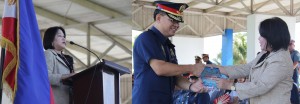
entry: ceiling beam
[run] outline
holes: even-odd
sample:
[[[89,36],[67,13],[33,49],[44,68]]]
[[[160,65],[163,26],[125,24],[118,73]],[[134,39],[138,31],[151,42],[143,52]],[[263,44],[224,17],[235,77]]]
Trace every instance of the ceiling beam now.
[[[125,58],[113,60],[113,62],[120,63],[132,60],[132,57],[127,57]]]
[[[221,32],[225,31],[224,30],[212,20],[207,16],[204,15],[205,18],[211,23],[216,26],[217,29]],[[209,32],[208,30],[207,32]]]
[[[122,17],[126,16],[127,15],[118,12],[112,9],[110,9],[106,7],[100,5],[96,3],[90,2],[92,1],[84,0],[70,0],[73,2],[84,7],[97,12],[109,17],[113,18]],[[130,25],[131,25],[131,20],[127,20],[125,21],[123,22]]]
[[[190,5],[189,6],[189,7],[193,7],[193,6],[198,4],[202,2],[194,0],[186,4]]]
[[[72,45],[71,46],[68,42],[67,44],[67,48],[74,50],[83,54],[86,54],[86,50],[76,46]],[[130,69],[132,68],[132,64],[127,62],[124,62],[119,64]],[[118,59],[111,56],[107,55],[106,54],[103,58],[103,59],[110,60],[116,60]],[[93,49],[91,49],[91,51],[98,55],[101,55],[104,54]],[[96,56],[91,56],[94,57]]]
[[[115,45],[115,43],[114,43],[106,49],[102,54],[103,55],[98,55],[101,60],[106,54],[107,56],[107,54]],[[91,64],[94,65],[99,61],[97,59]]]
[[[294,15],[295,15],[299,12],[300,8],[299,6],[299,8],[295,10]],[[1,22],[1,21],[0,20],[0,22]]]
[[[39,15],[43,17],[47,18],[56,22],[64,24],[62,26],[66,25],[70,25],[79,24],[80,22],[67,17],[65,17],[56,13],[50,11],[37,6],[33,7],[35,8],[35,12]],[[75,28],[79,30],[81,31],[86,32],[87,32],[87,24],[86,26],[82,25]],[[91,33],[96,33],[98,32],[94,30],[93,29]],[[41,29],[39,30],[43,30],[45,29]]]
[[[118,17],[109,19],[101,20],[91,22],[89,23],[96,24],[101,24],[115,22],[120,21],[121,22],[125,22],[133,20],[132,19],[132,17],[130,16],[121,16],[123,17]]]
[[[132,51],[130,50],[131,48],[132,47],[128,48],[121,43],[119,42],[114,38],[110,35],[105,32],[99,28],[92,24],[90,24],[92,27],[102,33],[110,39],[114,41],[113,42],[117,43],[115,44],[117,45],[126,52],[131,55],[132,55]]]
[[[287,15],[293,15],[277,0],[273,0],[274,3]]]
[[[121,17],[125,16],[125,15],[118,12],[114,10],[107,8],[96,3],[90,2],[92,1],[84,0],[71,0],[72,2],[82,6],[84,7],[100,13],[105,15],[109,17]]]
[[[91,24],[98,24],[96,25],[100,24],[104,24],[107,23],[116,22],[120,21],[120,22],[124,21],[131,20],[131,16],[123,16],[125,17],[121,17],[109,19],[100,20],[92,21],[84,23],[81,23],[68,25],[62,26],[65,28],[74,28],[80,26],[86,26],[90,23]]]
[[[127,20],[131,20],[131,17],[127,16],[125,17],[121,17],[113,19],[109,19],[94,21],[90,23],[92,24],[99,24],[112,22],[117,21]],[[108,34],[113,36],[110,36],[114,38],[114,40],[115,40],[119,42],[127,48],[129,48],[129,50],[132,46],[132,45],[131,41],[125,40],[127,39],[120,38],[120,36],[116,36],[112,34]],[[77,23],[79,24],[75,24],[62,26],[63,27],[66,29],[71,28],[81,28],[82,32],[83,30],[84,32],[88,29],[82,29],[83,28],[86,28],[88,24],[89,23]],[[94,33],[90,33],[93,35],[91,36],[98,36],[94,34],[99,34],[99,32],[94,30],[94,29],[90,29],[95,31],[92,32]],[[43,28],[42,30],[44,30]]]
[[[189,25],[186,26],[196,35],[202,35],[198,33],[194,28]]]
[[[254,8],[256,9],[252,12],[254,13],[259,9],[264,6],[270,4],[272,4],[272,2],[269,2],[272,0],[267,0],[267,1],[256,4],[252,6],[253,10]],[[236,11],[236,10],[227,14],[232,15],[236,15],[240,14],[240,11]],[[243,10],[247,10],[247,8],[242,8]],[[250,13],[249,12],[249,14],[250,14]]]
[[[290,14],[293,15],[294,15],[294,0],[290,0]]]
[[[268,11],[265,12],[269,13],[276,13],[277,12],[278,14],[278,11],[282,10],[279,8],[275,9]],[[293,4],[294,9],[296,7],[299,7],[300,9],[300,2],[299,2],[295,4]],[[290,6],[285,6],[285,8],[289,7]],[[296,13],[298,11],[296,10],[294,13]]]
[[[136,9],[132,11],[132,15],[141,10],[142,10],[143,6],[136,6],[137,8]],[[133,5],[133,7],[134,7],[134,6]]]
[[[244,1],[241,0],[241,3],[244,7],[244,9],[245,7],[248,12],[249,10],[249,13],[253,13],[253,9],[252,11],[253,8],[248,8],[246,4],[245,5]]]
[[[50,19],[59,23],[66,23],[63,25],[71,25],[80,24],[80,22],[76,21],[66,17],[60,15],[47,10],[41,8],[37,6],[35,6],[35,10],[37,14],[46,18]],[[114,39],[109,39],[107,40],[113,41],[117,41],[122,44],[117,44],[118,46],[121,45],[123,45],[129,49],[132,47],[131,43],[132,42],[121,38],[119,38],[114,36],[110,36]],[[74,28],[84,32],[87,32],[87,25],[79,25],[75,27]],[[99,34],[99,31],[94,29],[91,29],[91,34]],[[101,38],[99,35],[95,35],[95,36],[99,36]],[[108,35],[112,35],[110,34],[105,34]],[[120,47],[124,47],[122,46],[120,46]],[[106,39],[108,38],[103,38]],[[121,16],[120,18],[122,18]]]
[[[201,15],[208,15],[220,17],[228,17],[227,13],[228,15],[228,13],[216,11],[211,13],[205,13],[205,10],[194,8],[190,8],[184,11],[184,13],[198,14]],[[151,5],[139,4],[132,4],[132,6],[139,6],[141,5],[145,8],[153,9],[153,11],[156,7]],[[242,16],[231,16],[229,17],[237,18],[241,18],[245,19],[247,17],[245,16],[246,17]],[[207,3],[211,4],[210,2],[202,1],[200,2],[203,3]],[[242,10],[243,12],[247,12],[246,10]],[[143,31],[143,29],[139,29],[142,31]],[[214,3],[213,5],[215,5]],[[134,20],[134,17],[133,18]]]
[[[149,1],[139,1],[141,0],[132,2],[132,6],[145,6],[143,5],[155,6],[155,3],[152,1],[153,2]]]
[[[176,32],[174,33],[176,34],[188,26],[187,24],[184,24],[184,26],[180,26]]]
[[[216,5],[214,6],[205,10],[207,13],[210,12],[216,11],[217,10],[223,7],[228,8],[229,6],[230,5],[240,2],[240,0],[233,0],[223,3],[217,5],[213,3],[209,2],[204,2],[209,4]],[[231,7],[230,9],[232,9]]]
[[[261,3],[257,4],[257,7],[255,4],[254,8],[255,6],[255,11],[252,12],[254,13],[261,8],[267,4],[270,4],[271,2],[271,0],[268,0],[268,1]]]
[[[201,2],[212,5],[216,5],[214,7],[220,7],[215,10],[211,10],[207,11],[207,9],[202,10],[205,12],[203,13],[208,13],[215,12],[215,11],[220,9],[221,8],[226,8],[239,11],[242,12],[249,12],[249,11],[242,9],[234,7],[233,7],[226,5],[220,5],[222,4],[218,5],[217,6],[216,4],[204,1]],[[213,8],[212,6],[211,8]]]
[[[100,58],[102,58],[106,55],[107,55],[108,52],[112,49],[113,49],[113,47],[117,44],[115,42],[109,46],[102,54],[103,55],[99,55]]]
[[[217,3],[220,4],[224,2],[226,0],[222,0]]]
[[[225,18],[227,19],[235,24],[236,24],[242,28],[242,29],[246,29],[247,28],[243,25],[230,18]]]
[[[49,11],[37,6],[34,6],[35,12],[39,15],[44,17],[55,21],[59,23],[63,23],[65,25],[76,24],[80,23],[79,22],[69,18],[64,18],[66,17],[57,14],[53,12]]]

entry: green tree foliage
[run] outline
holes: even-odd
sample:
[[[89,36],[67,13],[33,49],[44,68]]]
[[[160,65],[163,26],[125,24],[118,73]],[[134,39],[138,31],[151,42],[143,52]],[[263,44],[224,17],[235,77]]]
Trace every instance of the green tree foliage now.
[[[217,56],[217,58],[212,59],[213,63],[217,65],[221,65],[221,60],[222,54],[220,52]]]
[[[246,32],[245,34],[239,33],[238,33],[234,35],[233,50],[233,64],[236,65],[240,64],[244,64],[246,63],[247,47],[247,43]],[[217,58],[213,59],[214,62],[219,65],[221,64],[221,58],[222,56],[220,52],[217,56]]]

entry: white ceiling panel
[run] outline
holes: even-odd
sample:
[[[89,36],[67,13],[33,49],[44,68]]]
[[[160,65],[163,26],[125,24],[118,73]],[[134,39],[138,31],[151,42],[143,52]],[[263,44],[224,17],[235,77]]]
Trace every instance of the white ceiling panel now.
[[[191,7],[193,7],[193,8],[206,9],[214,6],[214,5],[203,3],[199,3],[197,4]]]
[[[122,14],[127,15],[131,15],[131,2],[128,0],[90,0],[93,2],[97,3],[97,4],[108,8],[116,11]]]
[[[120,22],[110,22],[112,23],[108,23],[96,25],[99,28],[105,32],[114,36],[124,37],[127,41],[131,41],[131,38],[127,36],[131,36],[131,31],[132,27],[130,25]]]

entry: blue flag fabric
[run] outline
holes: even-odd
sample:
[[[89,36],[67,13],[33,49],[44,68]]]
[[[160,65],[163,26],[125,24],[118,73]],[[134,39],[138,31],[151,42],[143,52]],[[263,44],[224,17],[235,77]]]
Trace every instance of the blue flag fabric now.
[[[48,79],[48,75],[46,62],[43,49],[41,38],[39,30],[33,5],[32,0],[19,0],[19,41],[19,63],[17,73],[17,86],[16,95],[14,101],[15,104],[50,104],[50,84]]]

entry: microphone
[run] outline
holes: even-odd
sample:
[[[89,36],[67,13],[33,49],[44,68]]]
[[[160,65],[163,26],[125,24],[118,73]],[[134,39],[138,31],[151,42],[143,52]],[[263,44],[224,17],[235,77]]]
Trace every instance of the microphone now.
[[[75,45],[80,47],[86,50],[95,55],[100,62],[102,62],[102,61],[95,53],[88,49],[87,48],[75,43],[72,41],[68,42],[72,45]]]

